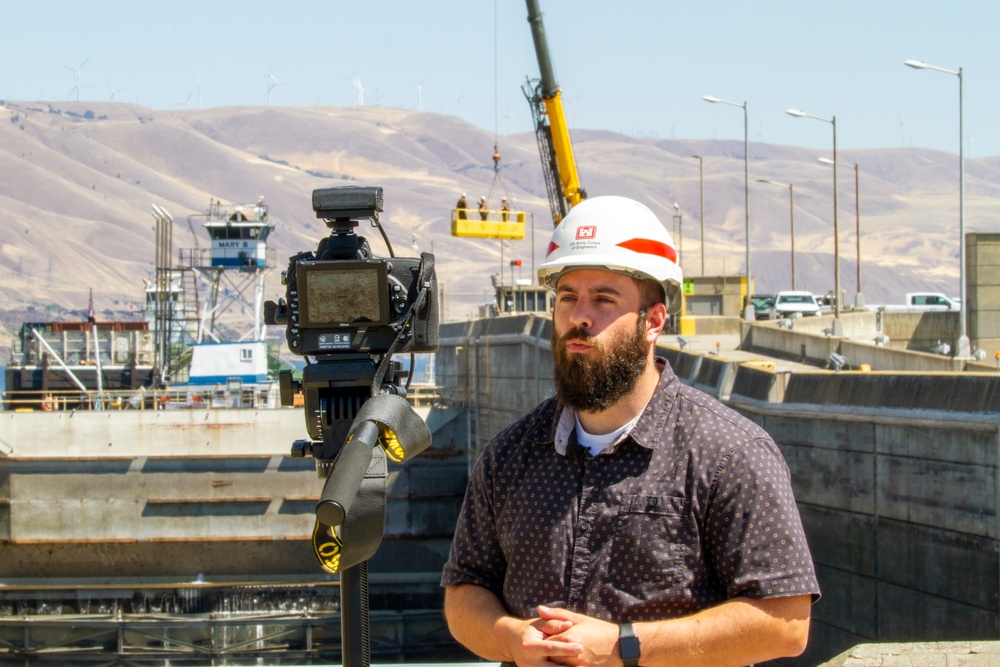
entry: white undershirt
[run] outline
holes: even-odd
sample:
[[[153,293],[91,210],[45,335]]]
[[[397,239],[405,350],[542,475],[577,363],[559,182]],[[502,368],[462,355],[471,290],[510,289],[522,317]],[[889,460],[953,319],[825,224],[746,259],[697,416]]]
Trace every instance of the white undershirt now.
[[[592,456],[596,456],[608,446],[621,440],[628,434],[638,421],[641,415],[641,413],[630,421],[612,432],[605,434],[592,434],[587,432],[579,421],[579,416],[574,414],[576,424],[575,429],[578,443],[583,447],[589,451]]]

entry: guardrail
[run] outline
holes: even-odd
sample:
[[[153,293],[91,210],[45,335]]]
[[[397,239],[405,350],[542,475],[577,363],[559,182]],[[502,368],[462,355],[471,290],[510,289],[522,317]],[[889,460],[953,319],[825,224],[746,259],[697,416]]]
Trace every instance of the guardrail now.
[[[194,387],[100,391],[61,391],[43,392],[35,390],[5,392],[0,399],[0,411],[30,412],[35,411],[112,410],[216,409],[225,408],[279,408],[276,385],[258,385],[233,388],[221,385],[216,387]],[[408,390],[407,399],[413,407],[430,407],[438,402],[440,395],[440,387],[433,385],[423,385],[413,384]]]
[[[170,387],[151,389],[90,391],[68,390],[46,392],[37,390],[4,392],[0,401],[0,411],[30,412],[35,411],[49,412],[83,410],[155,410],[178,409],[273,408],[278,407],[276,382],[258,385],[231,385]]]

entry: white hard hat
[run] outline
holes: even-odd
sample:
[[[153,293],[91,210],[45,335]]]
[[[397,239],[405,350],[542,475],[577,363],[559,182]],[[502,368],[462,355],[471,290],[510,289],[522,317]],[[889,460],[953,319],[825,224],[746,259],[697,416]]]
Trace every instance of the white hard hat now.
[[[468,195],[464,192],[462,192],[461,197],[463,197],[463,198],[467,196]]]
[[[621,196],[601,196],[584,200],[573,208],[553,232],[545,259],[538,269],[539,283],[554,290],[561,274],[577,269],[594,268],[617,272],[639,279],[654,279],[663,286],[668,313],[676,313],[680,310],[683,279],[682,271],[677,262],[677,254],[670,234],[650,209],[637,201]]]

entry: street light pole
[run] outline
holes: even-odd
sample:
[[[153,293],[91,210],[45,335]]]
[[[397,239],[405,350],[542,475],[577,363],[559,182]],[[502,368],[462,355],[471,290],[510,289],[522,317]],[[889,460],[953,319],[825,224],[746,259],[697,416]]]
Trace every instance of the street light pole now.
[[[855,306],[861,309],[864,305],[864,299],[862,290],[861,273],[860,224],[860,200],[859,177],[859,166],[857,161],[854,166],[855,176],[856,216],[856,273],[857,291],[855,301]]]
[[[968,334],[967,323],[966,266],[965,226],[965,174],[964,151],[963,72],[962,67],[956,71],[930,65],[922,61],[908,60],[903,64],[916,69],[928,69],[957,76],[959,84],[959,150],[960,172],[959,253],[960,261],[960,287],[959,336],[956,347],[956,357],[967,357],[971,356],[970,340]]]
[[[841,305],[840,280],[839,244],[838,197],[838,187],[837,170],[833,168],[833,208],[834,260],[835,264],[834,271],[835,288],[833,336],[843,336],[843,324],[840,318]],[[812,115],[796,109],[789,109],[785,112],[795,117],[810,118],[831,124],[833,133],[833,162],[837,162],[836,116],[829,118]]]
[[[794,185],[781,183],[767,179],[757,179],[757,182],[772,184],[781,187],[786,187],[789,189],[790,211],[790,243],[791,265],[791,288],[794,292],[796,288],[795,274],[796,276],[795,259],[794,226]]]
[[[683,239],[682,224],[683,220],[679,203],[674,202],[673,206],[675,211],[673,218],[674,221],[678,244],[678,262],[683,268]]]
[[[864,299],[862,290],[861,271],[860,228],[860,206],[859,183],[859,166],[856,161],[853,166],[855,178],[856,212],[856,269],[857,273],[856,277],[857,289],[855,300],[855,306],[859,308],[864,308]],[[821,163],[850,168],[852,166],[845,163],[836,163],[832,160],[825,158],[818,158]]]
[[[701,230],[700,243],[700,275],[705,276],[705,243],[704,234],[705,230],[704,217],[704,188],[703,165],[703,156],[695,155],[690,156],[699,160],[700,201],[700,226]]]
[[[745,201],[746,269],[746,300],[744,312],[744,321],[752,321],[756,318],[751,298],[752,290],[752,277],[749,232],[750,213],[749,208],[749,189],[748,166],[749,157],[748,142],[748,123],[747,102],[740,104],[712,96],[705,95],[703,99],[711,103],[719,103],[742,108],[744,117],[744,179]]]

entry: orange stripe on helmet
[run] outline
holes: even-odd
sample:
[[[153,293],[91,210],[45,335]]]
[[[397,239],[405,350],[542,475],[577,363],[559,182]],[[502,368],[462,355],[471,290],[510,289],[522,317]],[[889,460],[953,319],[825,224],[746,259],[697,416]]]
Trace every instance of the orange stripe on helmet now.
[[[555,241],[550,241],[550,243],[546,252],[546,257],[547,257],[553,253],[553,252],[559,248],[559,245],[554,242]]]
[[[634,238],[629,240],[618,243],[617,246],[634,252],[662,257],[676,263],[677,259],[675,249],[668,244],[650,239],[640,238]]]

